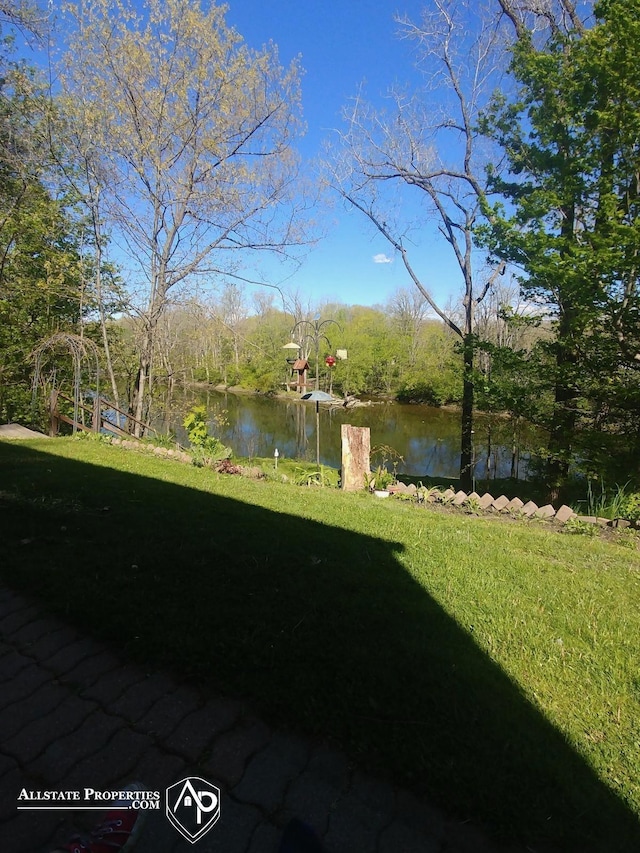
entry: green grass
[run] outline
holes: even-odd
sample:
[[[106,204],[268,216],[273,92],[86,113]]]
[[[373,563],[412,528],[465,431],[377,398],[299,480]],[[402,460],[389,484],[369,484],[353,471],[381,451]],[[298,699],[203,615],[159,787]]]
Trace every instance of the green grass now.
[[[0,572],[7,583],[41,597],[46,606],[153,670],[164,665],[227,694],[247,698],[273,724],[337,739],[358,763],[428,795],[459,817],[478,820],[507,836],[528,839],[553,838],[563,850],[639,850],[640,777],[640,553],[591,537],[565,536],[540,523],[522,523],[436,512],[405,502],[223,475],[93,442],[62,439],[0,444]]]

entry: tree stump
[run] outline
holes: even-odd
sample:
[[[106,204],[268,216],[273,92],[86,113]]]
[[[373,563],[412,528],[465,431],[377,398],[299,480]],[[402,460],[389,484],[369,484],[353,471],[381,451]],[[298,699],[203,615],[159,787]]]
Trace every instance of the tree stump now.
[[[367,487],[370,474],[370,427],[360,427],[345,424],[341,425],[342,490],[353,491],[361,490]]]

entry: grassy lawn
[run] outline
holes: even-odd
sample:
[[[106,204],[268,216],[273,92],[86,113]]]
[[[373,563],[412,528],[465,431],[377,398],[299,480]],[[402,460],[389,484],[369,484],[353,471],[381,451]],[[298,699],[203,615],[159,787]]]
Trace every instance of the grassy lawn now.
[[[562,535],[543,523],[523,523],[436,512],[403,502],[223,475],[89,441],[62,440],[0,443],[0,574],[9,585],[28,591],[79,627],[114,644],[150,670],[165,665],[225,693],[246,698],[273,724],[336,738],[359,764],[425,793],[459,817],[476,819],[510,837],[558,840],[561,850],[640,850],[640,553],[593,537]]]

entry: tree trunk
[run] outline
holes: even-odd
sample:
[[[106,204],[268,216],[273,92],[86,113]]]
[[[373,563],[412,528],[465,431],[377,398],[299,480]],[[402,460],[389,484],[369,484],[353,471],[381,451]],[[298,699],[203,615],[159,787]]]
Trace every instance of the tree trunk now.
[[[512,480],[518,480],[519,471],[518,470],[519,442],[517,432],[516,422],[514,420],[513,426],[512,445],[511,468],[510,475]]]
[[[546,475],[549,504],[559,503],[565,488],[569,470],[569,465],[572,442],[577,419],[576,402],[577,392],[575,387],[574,372],[577,359],[575,342],[580,332],[577,326],[575,313],[570,296],[563,297],[561,287],[559,303],[560,312],[555,347],[555,359],[554,406],[551,424],[549,448],[550,452]],[[563,218],[561,233],[564,240],[569,244],[575,239],[575,224],[576,204],[574,199],[570,199],[562,208]],[[566,257],[566,251],[562,251],[562,256]]]
[[[139,366],[134,386],[133,403],[133,414],[136,420],[133,426],[133,435],[139,438],[142,437],[143,430],[142,423],[144,419],[144,413],[145,399],[149,392],[151,376],[152,353],[153,339],[153,331],[150,323],[146,323],[145,329],[140,351],[140,355]]]
[[[116,408],[120,408],[120,402],[110,349],[102,284],[102,252],[103,240],[100,221],[97,208],[100,191],[96,188],[97,197],[95,202],[89,206],[92,219],[95,257],[95,284],[105,359],[108,374],[111,386],[111,391],[113,402]]]
[[[550,455],[546,468],[546,481],[549,503],[561,501],[568,478],[572,443],[577,423],[577,410],[576,406],[577,394],[573,377],[577,359],[573,337],[574,331],[571,311],[565,307],[559,325],[556,346],[556,373],[554,395],[554,407],[550,431],[549,449]]]
[[[468,493],[473,490],[473,415],[474,395],[473,372],[474,345],[472,335],[467,333],[463,341],[463,390],[461,423],[460,488]]]
[[[491,478],[491,465],[492,443],[492,430],[490,425],[487,432],[487,440],[486,463],[486,472],[485,479],[489,482]]]

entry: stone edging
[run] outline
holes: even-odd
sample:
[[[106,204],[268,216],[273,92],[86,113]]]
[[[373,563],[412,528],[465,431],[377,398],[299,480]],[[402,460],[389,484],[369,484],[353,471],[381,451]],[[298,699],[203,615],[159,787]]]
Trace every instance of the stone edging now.
[[[609,519],[577,515],[568,505],[563,505],[557,510],[550,504],[540,507],[533,501],[524,502],[518,497],[510,499],[504,495],[494,498],[489,492],[481,496],[475,492],[468,494],[461,490],[456,492],[451,488],[442,491],[436,488],[417,487],[413,484],[399,483],[388,488],[389,494],[414,495],[420,501],[449,505],[457,507],[468,506],[479,511],[508,513],[525,518],[537,518],[554,521],[564,524],[572,520],[604,526],[624,528],[632,526],[627,519]]]

